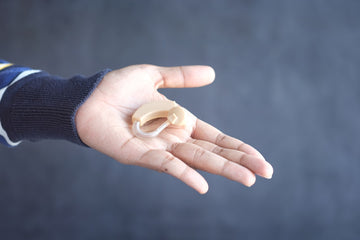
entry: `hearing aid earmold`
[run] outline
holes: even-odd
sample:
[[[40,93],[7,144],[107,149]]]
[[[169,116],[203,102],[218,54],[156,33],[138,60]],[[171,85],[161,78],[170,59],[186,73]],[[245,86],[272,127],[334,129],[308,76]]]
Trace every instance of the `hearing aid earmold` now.
[[[152,102],[144,104],[136,110],[132,117],[133,124],[132,129],[134,134],[139,137],[155,137],[168,126],[172,124],[176,126],[184,126],[186,122],[186,113],[185,109],[180,106],[174,101],[155,101],[157,102]],[[158,118],[166,118],[168,119],[155,130],[150,132],[144,132],[141,128],[145,123],[149,121]]]

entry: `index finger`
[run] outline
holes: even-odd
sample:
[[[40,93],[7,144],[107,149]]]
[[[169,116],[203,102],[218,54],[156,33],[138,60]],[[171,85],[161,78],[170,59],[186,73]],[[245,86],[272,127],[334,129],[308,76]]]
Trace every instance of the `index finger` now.
[[[197,118],[196,122],[196,126],[192,135],[193,138],[210,142],[224,148],[233,149],[238,150],[257,157],[264,159],[264,158],[261,154],[261,153],[251,146],[245,143],[240,140],[227,135],[223,133],[222,132],[211,125]]]

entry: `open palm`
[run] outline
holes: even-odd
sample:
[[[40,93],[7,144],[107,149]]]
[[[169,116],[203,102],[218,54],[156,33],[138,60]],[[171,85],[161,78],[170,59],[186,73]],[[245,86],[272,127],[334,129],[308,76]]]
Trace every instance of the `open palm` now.
[[[185,128],[168,127],[155,138],[138,138],[131,132],[131,115],[143,104],[153,101],[166,100],[166,97],[158,92],[157,88],[170,88],[197,87],[209,84],[214,80],[215,74],[212,68],[207,66],[160,67],[151,65],[134,65],[108,73],[88,99],[79,109],[76,115],[76,126],[80,137],[85,144],[125,164],[136,165],[171,174],[201,193],[207,193],[208,185],[204,178],[194,169],[198,169],[223,176],[248,186],[254,185],[255,179],[255,174],[268,178],[272,177],[273,170],[271,166],[258,151],[241,141],[226,135],[210,125],[198,119],[192,114],[188,112],[188,116]]]

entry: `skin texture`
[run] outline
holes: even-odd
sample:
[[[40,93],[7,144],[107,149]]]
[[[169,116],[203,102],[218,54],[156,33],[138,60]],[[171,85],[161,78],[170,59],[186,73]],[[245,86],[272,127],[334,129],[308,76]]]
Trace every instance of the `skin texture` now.
[[[135,137],[131,130],[131,115],[143,104],[151,101],[168,100],[165,96],[158,92],[157,88],[172,88],[199,87],[212,83],[215,77],[215,72],[210,66],[159,67],[151,65],[134,65],[108,73],[84,104],[78,110],[75,120],[77,129],[80,137],[85,144],[115,159],[121,163],[140,166],[167,173],[179,179],[202,194],[208,192],[208,185],[206,181],[195,169],[206,171],[210,173],[220,175],[248,186],[255,184],[255,174],[270,179],[273,173],[272,167],[257,150],[239,140],[224,134],[212,126],[198,119],[191,112],[187,113],[188,119],[185,128],[169,126],[155,138],[145,139]]]

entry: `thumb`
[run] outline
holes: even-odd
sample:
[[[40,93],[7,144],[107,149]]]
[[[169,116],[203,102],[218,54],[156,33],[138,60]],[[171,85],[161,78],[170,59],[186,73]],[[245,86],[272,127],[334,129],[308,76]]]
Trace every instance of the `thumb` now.
[[[161,81],[158,81],[157,88],[184,88],[199,87],[204,86],[210,84],[214,81],[215,77],[215,72],[212,67],[208,66],[196,65],[198,66],[188,66],[166,67],[158,67],[158,71],[161,76]]]

